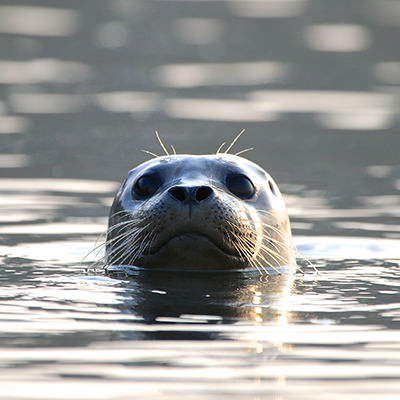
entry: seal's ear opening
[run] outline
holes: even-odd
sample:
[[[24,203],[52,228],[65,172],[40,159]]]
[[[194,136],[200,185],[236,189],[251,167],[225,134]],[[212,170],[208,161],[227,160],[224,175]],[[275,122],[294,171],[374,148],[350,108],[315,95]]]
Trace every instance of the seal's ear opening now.
[[[269,187],[270,189],[273,194],[273,195],[277,196],[275,185],[273,184],[271,180],[268,181]]]

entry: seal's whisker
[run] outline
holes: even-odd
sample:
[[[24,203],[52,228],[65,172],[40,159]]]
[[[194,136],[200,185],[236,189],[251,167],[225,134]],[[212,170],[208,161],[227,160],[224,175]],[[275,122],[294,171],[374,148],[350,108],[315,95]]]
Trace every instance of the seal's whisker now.
[[[119,216],[123,215],[129,218],[131,219],[129,220],[132,220],[132,216],[131,215],[128,211],[124,210],[119,210],[121,211],[118,211],[110,215],[109,216],[109,220],[117,216]]]
[[[117,259],[121,259],[121,261],[125,261],[128,256],[133,255],[136,260],[137,256],[135,253],[139,254],[143,253],[143,252],[148,245],[147,238],[153,233],[149,229],[149,223],[141,227],[132,226],[135,230],[133,231],[129,230],[120,234],[116,236],[117,241],[113,244],[118,246],[112,249],[108,254],[107,260],[113,262],[112,258]],[[118,253],[121,248],[124,251],[120,254]],[[113,239],[107,242],[110,243]],[[145,232],[144,236],[141,234]],[[116,258],[115,255],[119,255]]]
[[[171,156],[170,155],[167,149],[161,139],[157,130],[156,129],[155,133],[158,141],[164,151],[167,156]]]
[[[95,261],[92,263],[91,263],[89,267],[92,268],[96,266],[96,265],[100,265],[101,263],[105,262],[105,261],[109,256],[109,254],[105,254],[101,257],[97,259],[97,257],[101,250],[101,247],[106,247],[105,246],[105,242],[100,248],[96,249],[98,250],[95,257]],[[112,253],[113,251],[109,252]],[[118,238],[119,240],[119,237]]]
[[[286,266],[286,263],[289,267],[289,263],[287,263],[287,260],[278,253],[266,247],[262,246],[260,250],[259,256],[264,260],[266,261],[263,255],[262,254],[263,250],[265,253],[265,255],[271,257],[276,263],[278,265],[282,264],[282,261]],[[270,266],[275,269],[272,265]]]
[[[113,246],[106,256],[104,257],[111,260],[111,257],[115,255],[119,250],[125,246],[130,242],[135,242],[136,239],[137,241],[139,231],[137,230],[134,232],[128,230],[119,234],[114,238],[107,241],[106,244],[108,247],[112,244]]]
[[[266,237],[265,240],[272,246],[267,246],[265,242],[262,243],[261,248],[262,251],[269,255],[277,261],[279,260],[285,263],[288,260],[280,253],[283,251],[289,250],[293,251],[294,247],[274,238],[270,237]],[[279,248],[276,246],[280,246]],[[272,249],[274,248],[275,250]]]
[[[257,209],[255,210],[261,214],[273,217],[275,217],[275,214],[272,212],[265,210],[259,209]]]
[[[129,215],[130,213],[126,210],[122,209],[122,210],[117,211],[114,213],[109,215],[109,218],[113,217],[120,214],[124,214]]]
[[[296,263],[294,267],[293,268],[294,272],[295,272],[299,271],[303,276],[305,274],[302,268]]]
[[[94,256],[95,260],[102,247],[104,247],[104,240],[102,243],[98,244],[97,244],[100,240],[101,238],[105,236],[105,232],[101,232],[97,237],[95,241],[95,247],[92,249],[87,253],[85,255],[81,260],[81,263],[84,263],[85,261],[91,254],[96,252],[96,255]]]
[[[303,254],[297,249],[297,247],[292,244],[290,245],[286,243],[283,241],[279,241],[268,236],[268,240],[272,241],[276,244],[286,249],[290,249],[294,251],[299,255],[313,268],[315,272],[319,272],[315,265]],[[280,235],[283,236],[282,232],[277,229],[277,228],[264,223],[263,224],[264,226],[268,228],[273,230]],[[299,266],[298,269],[303,273],[304,273]],[[282,239],[287,239],[283,237]]]
[[[247,258],[244,253],[246,249],[246,248],[242,242],[241,242],[239,237],[238,237],[234,234],[231,235],[234,237],[235,241],[230,238],[231,237],[228,238],[230,243],[235,249],[237,251],[240,258],[243,263],[247,262]]]
[[[240,249],[248,256],[249,260],[253,258],[254,252],[250,252],[250,248],[255,249],[256,244],[254,238],[258,237],[257,236],[257,231],[253,228],[247,227],[246,231],[247,235],[243,236],[243,235],[238,236],[234,232],[233,235],[240,244]],[[267,240],[271,243],[270,244],[276,249],[274,250],[269,247],[264,243],[261,243],[260,251],[264,251],[270,258],[272,258],[277,265],[280,265],[282,262],[286,264],[288,260],[280,254],[280,249],[275,245],[278,244],[282,247],[286,248],[290,247],[276,239],[267,236]],[[259,252],[256,256],[261,259],[270,267],[280,274],[281,272]],[[230,223],[230,224],[234,230],[237,229],[237,225]],[[263,238],[265,235],[263,232]]]
[[[108,227],[106,231],[104,232],[107,234],[114,232],[114,231],[123,227],[125,227],[128,225],[135,225],[135,222],[131,220],[126,220],[128,221],[123,221],[118,223],[113,226]]]
[[[226,143],[227,142],[223,142],[219,147],[216,152],[215,154],[218,155]]]
[[[175,157],[177,154],[175,147],[171,144],[172,145],[170,145],[174,155]]]
[[[262,246],[262,250],[269,254],[269,255],[278,257],[283,261],[287,260],[279,253],[280,250],[275,246],[278,245],[285,250],[289,249],[298,253],[307,260],[309,264],[317,271],[315,266],[300,253],[297,250],[294,246],[290,246],[275,239],[269,238],[267,239],[273,247],[278,251],[274,252],[271,248],[264,244]],[[296,264],[296,266],[295,271],[296,269],[298,270],[302,273],[304,273],[302,269]]]
[[[135,221],[128,220],[117,225],[118,228],[123,228],[123,232],[120,233],[120,235],[130,234],[133,236],[137,235],[148,228],[150,224],[146,224],[141,226]],[[111,243],[113,239],[109,239],[106,243]],[[109,229],[108,231],[109,233],[115,230],[113,229]]]
[[[274,252],[277,254],[279,254],[283,251],[290,249],[292,249],[292,247],[287,246],[276,240],[271,238],[266,238],[261,245],[261,248],[267,248],[269,251]],[[269,247],[268,245],[271,245],[273,248],[273,249]],[[269,244],[267,245],[266,241]],[[279,246],[281,247],[276,247]]]
[[[81,262],[83,263],[87,257],[88,258],[92,253],[96,252],[95,259],[100,251],[101,251],[101,249],[107,245],[107,241],[104,241],[98,245],[98,241],[103,237],[108,235],[111,231],[117,228],[126,223],[128,222],[124,221],[123,223],[119,223],[114,226],[110,227],[107,228],[106,231],[100,233],[97,238],[95,242],[95,247],[91,250],[82,258]],[[123,213],[127,214],[125,210],[123,210],[118,212],[111,215],[110,218]]]
[[[142,152],[150,155],[154,157],[155,158],[161,157],[160,156],[150,151],[143,149],[141,149]]]
[[[129,231],[127,232],[123,232],[119,234],[112,239],[106,241],[105,245],[108,250],[112,245],[112,249],[113,250],[109,251],[109,254],[117,248],[122,242],[125,238],[130,236],[131,234]]]
[[[229,239],[229,235],[233,236],[236,240],[240,242],[249,252],[249,254],[253,255],[256,249],[257,245],[257,241],[255,240],[254,240],[257,236],[255,232],[253,233],[254,237],[246,237],[241,235],[239,236],[236,232],[240,232],[240,228],[237,225],[233,224],[229,221],[226,221],[228,225],[233,228],[233,231],[229,232],[227,232],[227,236]],[[251,229],[250,226],[249,228],[248,226],[248,233]]]
[[[108,242],[107,253],[103,258],[104,261],[107,260],[107,262],[112,262],[112,260],[116,255],[120,253],[121,250],[124,250],[124,248],[131,240],[132,242],[132,238],[129,238],[129,233],[122,233],[124,234],[117,235],[113,244],[113,248],[112,246],[111,249]]]
[[[255,261],[256,260],[250,260],[250,262],[249,262],[251,267],[256,268],[260,275],[260,276],[264,276],[264,273],[261,271],[259,267]],[[265,271],[267,275],[269,275],[268,271]]]
[[[260,275],[260,276],[264,276],[264,272],[267,275],[269,275],[269,273],[267,269],[256,259],[251,259],[250,261],[249,259],[249,264],[257,269]]]
[[[233,147],[236,142],[245,131],[245,129],[242,129],[236,136],[228,147],[225,151],[225,152],[223,153],[228,154],[229,150]]]
[[[107,263],[112,264],[124,264],[123,262],[126,258],[126,257],[130,255],[131,252],[137,243],[135,242],[132,243],[129,237],[125,237],[125,238],[117,248],[116,248],[112,250],[107,258]]]
[[[141,241],[143,246],[136,251],[136,253],[132,259],[132,263],[134,262],[143,255],[146,250],[150,250],[152,246],[154,241],[157,236],[158,235],[151,231],[149,231],[146,235]]]
[[[254,150],[254,148],[252,147],[248,148],[247,148],[238,152],[233,155],[238,156],[246,152]]]
[[[130,219],[129,220],[120,222],[116,224],[113,226],[108,227],[106,231],[107,234],[112,232],[119,228],[124,227],[126,228],[126,225],[130,225],[133,227],[141,228],[140,224],[141,225],[142,224],[140,220]]]
[[[95,247],[87,253],[84,257],[81,262],[82,262],[92,254],[95,253],[94,257],[95,261],[89,265],[90,268],[94,267],[97,264],[104,260],[105,256],[104,256],[99,259],[97,259],[98,256],[101,250],[111,244],[111,242],[118,240],[121,237],[117,236],[112,239],[107,239],[107,235],[111,232],[118,228],[119,228],[123,225],[127,225],[133,222],[129,221],[124,221],[124,222],[116,224],[115,226],[107,228],[107,230],[101,233],[98,238],[95,243]],[[103,237],[106,237],[106,240],[99,244],[96,243]]]
[[[247,261],[247,256],[246,258],[242,251],[246,249],[245,245],[242,240],[242,238],[235,233],[236,228],[235,224],[234,224],[229,221],[227,221],[228,226],[232,227],[234,231],[230,231],[226,230],[224,232],[226,237],[228,241],[235,249],[237,251],[240,258],[243,263]]]
[[[147,248],[150,248],[150,243],[152,240],[152,235],[155,235],[150,231],[146,233],[146,234],[143,238],[137,245],[135,249],[132,246],[132,250],[129,251],[132,253],[130,258],[128,258],[129,265],[133,265],[133,264],[144,252]]]
[[[258,236],[256,231],[251,231],[251,227],[247,227],[247,231],[244,235],[240,235],[240,236],[235,232],[232,234],[237,238],[244,244],[245,244],[247,249],[249,250],[250,254],[254,255],[257,250],[258,244],[257,236]]]
[[[274,226],[265,222],[260,221],[259,223],[264,227],[270,229],[278,234],[283,239],[285,239],[285,233],[282,233],[281,230],[279,230],[277,226]]]
[[[265,275],[270,275],[270,274],[261,261],[257,258],[251,258],[250,260],[250,264],[256,266],[258,263],[259,268],[260,268],[267,274]],[[269,264],[268,261],[267,264]]]
[[[266,223],[267,222],[262,221],[258,221],[258,223],[263,224],[261,225],[266,226],[276,231],[278,234],[283,235],[283,234],[278,228]],[[265,210],[261,210],[257,208],[255,209],[258,213],[268,215],[272,217],[275,217],[275,214],[271,212],[269,212]],[[235,208],[236,202],[236,200],[231,200],[226,202],[228,203],[228,204],[234,208]],[[249,218],[245,218],[241,217],[241,221],[246,222],[250,222],[250,223],[254,222],[253,220]]]
[[[279,274],[281,274],[281,271],[270,262],[267,260],[260,254],[258,254],[258,257],[262,259],[261,260],[267,264],[268,266],[274,270]]]
[[[294,250],[294,247],[291,245],[285,243],[275,238],[269,237],[264,240],[268,242],[275,248],[275,250],[279,252],[287,250]],[[267,247],[269,247],[264,243],[263,242],[262,246]],[[279,247],[279,248],[277,247],[278,245]]]
[[[232,236],[237,240],[236,244],[233,240],[231,243],[241,256],[244,260],[255,266],[261,275],[262,275],[260,268],[268,275],[269,273],[262,263],[254,257],[254,252],[251,252],[248,245],[251,244],[251,247],[254,247],[254,241],[249,242],[249,238],[244,237],[236,234],[235,232],[231,232]],[[275,268],[271,265],[265,260],[272,268]]]
[[[111,250],[109,250],[111,243],[108,243],[108,248],[107,246],[108,253],[106,257],[108,260],[112,260],[113,257],[117,254],[119,250],[124,248],[124,247],[130,243],[135,243],[133,242],[137,239],[136,238],[135,236],[131,237],[130,232],[126,232],[117,236],[116,239],[111,248]]]
[[[266,275],[270,275],[269,271],[266,268],[262,262],[257,258],[253,258],[251,259],[250,260],[250,265],[252,265],[257,266],[258,264],[258,269],[260,269],[261,268],[263,272],[265,272]],[[267,263],[268,265],[268,262]]]
[[[138,252],[138,247],[139,243],[135,242],[128,244],[123,248],[123,252],[118,256],[117,263],[120,265],[128,265],[134,260],[136,255]],[[115,264],[115,262],[112,263]]]
[[[280,274],[280,271],[271,263],[262,256],[260,252],[259,251],[256,255],[255,253],[255,259],[257,259],[257,257],[261,258],[261,260],[265,262],[269,267],[273,269]],[[273,257],[272,258],[278,263],[276,264],[281,264]],[[245,241],[248,239],[246,238],[240,238]],[[254,254],[251,254],[251,258],[254,258]],[[259,264],[262,266],[262,263]],[[272,256],[272,254],[268,254],[270,255]],[[268,273],[267,269],[266,272]],[[249,252],[249,250],[246,251]],[[265,269],[264,267],[263,269]]]
[[[246,250],[237,245],[238,244],[233,241],[231,243],[232,245],[236,250],[239,253],[240,257],[243,257],[243,252],[245,256],[246,254]],[[261,276],[263,275],[259,267],[256,263],[254,259],[250,258],[249,261],[247,257],[244,257],[244,261],[248,261],[247,260],[256,267]],[[261,266],[264,271],[268,274],[264,267]]]
[[[124,241],[124,245],[121,249],[120,248],[121,252],[116,254],[116,259],[110,263],[113,264],[123,265],[128,264],[124,261],[130,257],[135,250],[135,244],[133,243],[130,244],[128,239]],[[107,261],[108,263],[108,258]]]
[[[149,243],[150,239],[153,234],[153,232],[149,231],[141,238],[140,242],[136,243],[135,242],[135,246],[131,246],[128,250],[127,253],[132,253],[130,258],[129,260],[129,264],[133,263],[136,259],[140,257],[146,249],[146,248],[150,248]]]
[[[117,216],[121,216],[126,219],[114,224],[113,226],[114,226],[120,223],[130,222],[131,223],[137,223],[138,225],[142,224],[143,226],[143,222],[141,218],[140,219],[141,213],[141,212],[139,209],[136,216],[132,216],[131,214],[125,211],[120,211],[114,214],[110,215],[110,219],[114,218]]]
[[[111,255],[112,251],[116,250],[120,247],[123,246],[130,241],[131,243],[135,243],[137,239],[141,238],[140,234],[146,229],[146,225],[145,227],[141,227],[137,228],[135,226],[135,231],[128,230],[118,235],[113,239],[107,241],[107,244],[111,244],[118,246],[115,248],[113,248],[109,254]],[[131,239],[127,242],[124,242],[126,238]],[[115,243],[111,243],[115,240],[116,238]],[[122,244],[121,246],[121,242],[123,242]]]
[[[276,263],[279,264],[282,262],[286,263],[287,259],[282,256],[279,252],[275,251],[263,244],[260,249],[261,252],[266,252],[264,253],[272,258],[273,258]]]
[[[279,229],[269,224],[264,223],[260,221],[258,222],[264,229],[266,228],[270,229],[275,232],[281,236],[282,242],[278,242],[277,239],[272,238],[271,235],[268,235],[268,239],[274,240],[275,241],[281,244],[286,246],[286,248],[292,248],[292,246],[290,246],[284,243],[283,240],[287,239],[286,238]],[[248,222],[246,223],[252,222],[251,220],[242,218],[244,219],[241,219],[242,222]],[[253,232],[248,232],[256,236],[257,234],[256,230],[251,231]],[[249,229],[250,227],[248,226],[247,228]]]
[[[139,233],[141,229],[142,228],[137,228],[137,230],[135,225],[128,226],[130,225],[128,224],[127,230],[125,226],[126,231],[124,231],[119,234],[113,238],[111,239],[106,240],[106,241],[104,244],[104,246],[108,247],[116,244],[122,240],[126,237],[130,235],[134,238],[137,233]],[[136,230],[134,235],[130,229],[131,228],[135,228]]]
[[[316,273],[319,273],[319,271],[317,267],[303,254],[294,246],[294,251],[298,254],[313,268]],[[304,273],[303,271],[300,272]]]

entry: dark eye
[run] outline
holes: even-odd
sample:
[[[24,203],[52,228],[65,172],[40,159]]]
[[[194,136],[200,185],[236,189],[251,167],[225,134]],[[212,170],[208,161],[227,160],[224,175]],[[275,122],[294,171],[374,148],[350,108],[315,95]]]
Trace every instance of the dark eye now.
[[[159,177],[156,175],[144,175],[137,180],[134,185],[133,190],[136,197],[142,197],[146,198],[152,196],[157,190],[160,186],[161,184]]]
[[[233,174],[228,176],[226,180],[226,184],[229,190],[234,194],[239,197],[244,198],[248,198],[252,197],[255,191],[254,185],[246,176],[237,174]]]

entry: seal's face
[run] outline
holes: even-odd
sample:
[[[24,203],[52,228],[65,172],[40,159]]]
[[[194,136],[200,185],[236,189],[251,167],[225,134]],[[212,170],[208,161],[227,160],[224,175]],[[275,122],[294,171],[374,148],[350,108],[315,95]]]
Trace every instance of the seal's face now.
[[[114,200],[110,214],[106,250],[107,263],[151,268],[205,270],[278,267],[295,264],[291,240],[291,233],[285,206],[278,188],[269,175],[257,165],[240,157],[226,154],[200,156],[182,155],[159,157],[149,161],[130,171]]]

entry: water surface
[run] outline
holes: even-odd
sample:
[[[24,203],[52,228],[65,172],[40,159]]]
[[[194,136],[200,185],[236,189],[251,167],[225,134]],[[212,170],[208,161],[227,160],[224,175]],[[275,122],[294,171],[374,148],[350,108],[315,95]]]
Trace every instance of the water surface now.
[[[70,2],[60,0],[0,1],[0,400],[133,399],[305,399],[398,399],[400,391],[400,218],[399,111],[400,57],[398,43],[400,11],[396,0],[184,1],[131,0]],[[153,131],[158,130],[168,146],[174,145],[180,153],[213,153],[223,141],[230,142],[243,127],[248,130],[233,150],[255,147],[245,156],[265,167],[278,182],[287,202],[297,247],[318,269],[318,273],[299,255],[300,272],[295,275],[136,273],[132,275],[106,275],[101,267],[91,267],[107,223],[108,209],[116,189],[129,169],[148,158],[140,149],[162,154]]]

